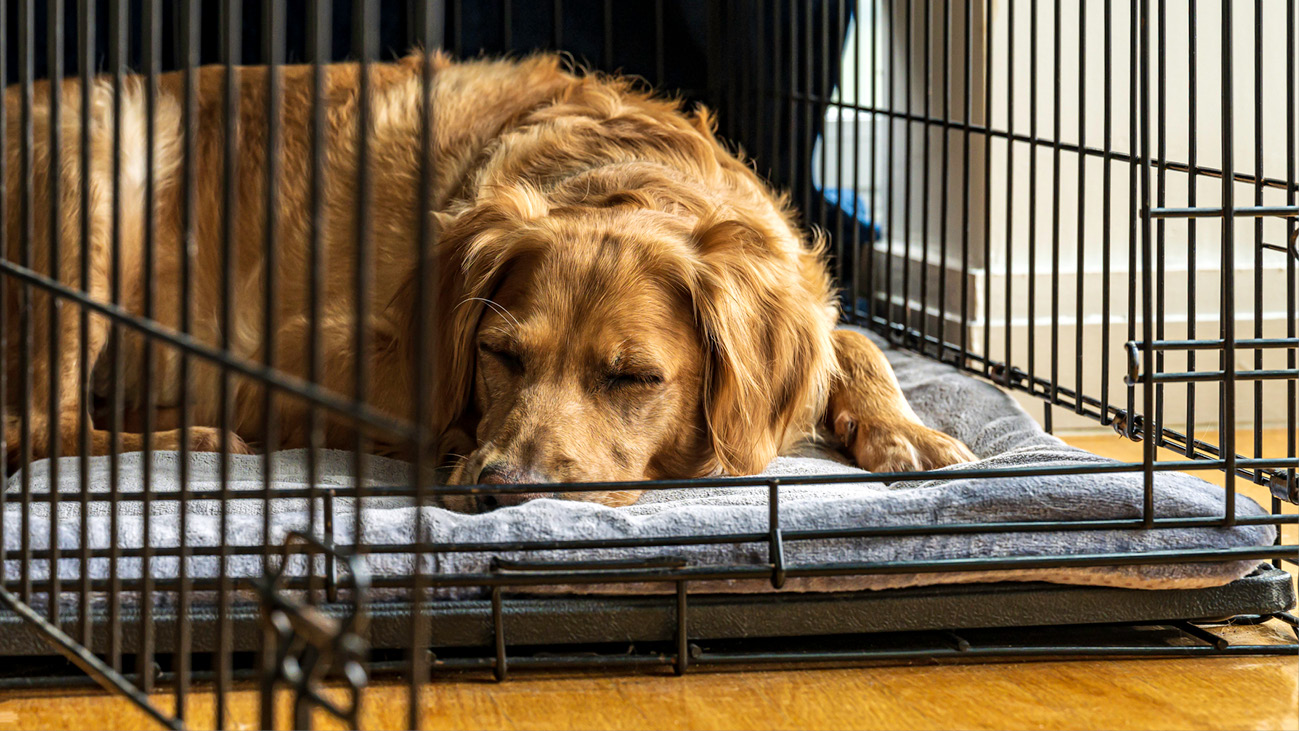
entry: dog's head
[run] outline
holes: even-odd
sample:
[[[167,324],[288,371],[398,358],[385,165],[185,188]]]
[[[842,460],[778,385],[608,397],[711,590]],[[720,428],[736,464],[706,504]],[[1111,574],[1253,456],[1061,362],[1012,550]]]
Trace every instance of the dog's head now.
[[[826,277],[818,251],[799,242],[787,228],[718,208],[697,216],[659,210],[640,193],[617,193],[579,206],[561,205],[525,186],[497,189],[445,223],[439,245],[445,270],[440,294],[445,315],[438,357],[442,424],[460,423],[471,433],[472,452],[456,455],[453,483],[503,484],[625,481],[759,472],[794,433],[809,427],[834,371]],[[639,491],[566,492],[563,497],[618,505],[635,501]],[[450,502],[457,509],[483,509],[539,496],[535,493]]]

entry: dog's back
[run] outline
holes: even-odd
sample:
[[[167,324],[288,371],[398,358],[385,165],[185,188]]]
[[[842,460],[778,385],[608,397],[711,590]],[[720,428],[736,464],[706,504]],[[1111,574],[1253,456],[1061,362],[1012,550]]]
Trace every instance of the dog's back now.
[[[226,166],[227,83],[223,66],[196,69],[192,118],[185,114],[187,79],[183,71],[159,75],[151,125],[145,78],[125,75],[119,101],[111,75],[92,82],[88,115],[81,114],[83,88],[77,79],[63,81],[57,104],[59,138],[51,140],[51,84],[37,81],[28,107],[20,85],[5,89],[4,251],[8,261],[131,316],[143,316],[175,332],[186,326],[195,341],[253,363],[265,360],[268,78],[263,66],[236,69],[232,165]],[[443,211],[458,199],[472,198],[492,145],[526,114],[594,82],[563,71],[559,57],[547,54],[521,60],[454,63],[438,54],[371,66],[368,149],[370,295],[364,305],[380,362],[398,324],[389,306],[416,263],[420,210]],[[313,66],[283,66],[275,199],[274,366],[297,377],[308,376],[312,333],[310,273],[315,236],[320,241],[321,369],[326,387],[351,395],[355,319],[360,103],[360,75],[357,63],[324,66],[320,156],[316,155],[313,107],[316,81]],[[5,306],[8,443],[13,447],[17,414],[26,402],[37,455],[47,437],[51,376],[57,382],[56,409],[66,443],[78,412],[80,334],[74,309],[61,307],[52,321],[48,291],[40,286],[23,287],[6,277]],[[120,394],[128,430],[139,423],[145,400],[145,338],[133,327],[121,327],[118,358],[111,358],[108,318],[93,313],[85,339],[95,396],[103,404]],[[180,350],[154,345],[151,379],[156,428],[173,428],[180,397]],[[208,360],[192,359],[191,423],[212,426],[221,422],[221,370]],[[246,439],[260,439],[264,407],[260,385],[233,375],[233,430]],[[432,66],[432,202],[420,203],[424,59]],[[368,399],[382,409],[408,416],[408,373],[376,379]],[[89,236],[83,243],[82,119],[88,120],[89,184],[84,214]],[[189,279],[183,276],[187,224],[194,235]],[[291,423],[280,435],[285,444],[303,443],[306,436]],[[348,431],[340,421],[331,427],[331,441],[342,441]],[[50,337],[56,338],[57,375],[52,372]],[[49,169],[56,153],[59,173],[52,188]],[[406,369],[409,364],[375,362],[372,367]],[[145,223],[150,197],[154,213],[151,232]],[[186,174],[187,146],[193,146],[189,182]],[[287,400],[282,407],[294,411],[303,404]],[[50,253],[58,252],[57,272],[50,265]]]

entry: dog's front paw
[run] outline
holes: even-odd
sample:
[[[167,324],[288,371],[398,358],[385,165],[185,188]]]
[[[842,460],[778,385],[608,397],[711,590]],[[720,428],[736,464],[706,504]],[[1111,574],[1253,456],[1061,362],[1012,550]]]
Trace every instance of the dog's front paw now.
[[[870,472],[902,472],[928,470],[976,460],[975,455],[960,441],[944,433],[911,421],[901,420],[889,423],[862,424],[847,410],[835,416],[833,424],[836,435],[853,456],[858,466]]]
[[[220,429],[210,427],[189,427],[188,432],[188,448],[195,452],[221,452],[222,433]],[[242,438],[232,431],[227,434],[227,446],[229,454],[255,454],[255,452]],[[179,449],[179,441],[180,429],[166,434],[175,438],[160,438],[161,445],[154,447],[175,450]]]

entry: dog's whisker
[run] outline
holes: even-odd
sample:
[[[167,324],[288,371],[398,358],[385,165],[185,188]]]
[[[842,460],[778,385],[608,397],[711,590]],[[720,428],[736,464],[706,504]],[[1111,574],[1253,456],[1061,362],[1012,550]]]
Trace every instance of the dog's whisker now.
[[[468,297],[459,304],[463,305],[471,301],[479,301],[487,305],[492,308],[510,321],[516,329],[521,327],[518,321],[507,309],[490,299],[481,297]]]

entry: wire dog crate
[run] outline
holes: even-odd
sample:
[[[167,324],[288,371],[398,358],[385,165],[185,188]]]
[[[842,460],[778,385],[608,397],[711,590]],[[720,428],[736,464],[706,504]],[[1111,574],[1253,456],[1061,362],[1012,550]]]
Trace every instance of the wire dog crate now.
[[[230,725],[225,696],[242,681],[263,689],[262,724],[272,726],[274,689],[294,690],[296,728],[321,709],[356,725],[368,676],[386,672],[409,682],[412,727],[418,726],[417,693],[432,672],[590,667],[675,670],[743,664],[941,660],[1089,655],[1295,654],[1298,643],[1232,645],[1204,625],[1278,621],[1294,626],[1292,577],[1299,494],[1299,293],[1297,0],[1150,2],[1011,0],[633,0],[318,2],[21,0],[0,13],[0,75],[6,79],[0,277],[0,357],[10,481],[0,500],[22,520],[0,524],[0,653],[19,659],[0,684],[68,683],[66,657],[96,682],[130,696],[165,726],[182,727],[196,683],[216,691],[216,725]],[[1144,445],[1140,463],[958,470],[943,474],[989,480],[1042,475],[1140,473],[1146,497],[1140,518],[1072,524],[1058,521],[781,531],[781,486],[819,481],[740,477],[651,483],[646,489],[757,486],[769,490],[769,531],[751,534],[685,535],[636,543],[657,557],[594,563],[562,560],[565,552],[612,542],[388,545],[362,541],[363,497],[409,499],[420,517],[439,495],[508,492],[510,488],[437,485],[417,463],[407,485],[318,487],[316,458],[328,418],[356,428],[355,472],[366,472],[366,433],[390,431],[422,454],[436,434],[367,406],[365,369],[358,364],[354,394],[320,388],[324,359],[315,337],[307,379],[234,354],[229,330],[212,339],[195,334],[188,293],[165,318],[151,282],[138,297],[89,291],[86,248],[93,235],[112,237],[114,278],[121,259],[120,153],[127,130],[153,140],[155,110],[166,102],[180,110],[184,135],[177,156],[179,187],[164,190],[146,165],[144,212],[162,195],[178,195],[178,221],[142,214],[144,267],[164,245],[179,250],[181,293],[192,290],[200,176],[221,178],[223,322],[236,304],[236,273],[229,256],[240,197],[235,165],[254,145],[266,161],[264,255],[274,262],[283,98],[277,68],[308,63],[318,96],[324,63],[357,60],[362,121],[371,98],[366,69],[416,48],[442,47],[456,57],[562,49],[583,66],[642,76],[646,83],[716,109],[721,131],[828,236],[844,319],[1042,406],[1043,424],[1099,422]],[[115,487],[127,432],[142,433],[141,450],[157,449],[154,389],[138,404],[125,404],[123,341],[131,338],[180,360],[179,429],[196,428],[189,399],[200,366],[220,372],[222,434],[235,418],[231,378],[255,379],[271,394],[308,403],[310,488],[276,491],[268,469],[261,488],[233,494],[223,458],[215,495],[191,490],[188,439],[178,441],[179,491],[151,492],[150,461],[141,462],[144,491],[109,495],[112,534],[104,548],[91,548],[88,456],[92,426],[112,433],[108,457]],[[866,536],[1230,527],[1242,523],[1276,527],[1274,545],[1201,551],[831,564],[786,563],[786,543]],[[808,577],[1187,562],[1270,561],[1229,586],[1157,591],[1025,583],[978,584],[848,593],[700,594],[700,582]],[[87,131],[92,85],[80,84],[75,109],[54,88],[96,76],[106,89],[143,84],[146,112],[132,121],[116,103],[111,189],[62,191],[48,169],[90,170],[90,155],[60,149],[60,124]],[[236,135],[240,86],[224,84],[220,117],[224,170],[197,169],[199,65],[268,65],[265,140]],[[44,479],[75,472],[80,492],[34,489],[32,358],[80,363],[78,430],[54,436]],[[235,499],[264,501],[267,536],[273,500],[309,500],[313,530],[250,547],[226,543],[226,522]],[[1156,473],[1207,470],[1224,474],[1223,516],[1195,521],[1158,514],[1153,496]],[[119,546],[119,507],[134,502],[147,538],[155,506],[171,502],[179,522],[179,546]],[[749,565],[686,566],[673,547],[707,543],[764,544],[768,561]],[[640,596],[536,594],[529,587],[655,583],[668,592]],[[36,237],[81,247],[81,273],[59,274],[32,253]],[[110,370],[103,388],[85,366],[90,320],[106,321]],[[221,544],[187,544],[190,505],[215,501]],[[330,171],[319,128],[328,111],[317,95],[311,108],[313,206]],[[368,179],[357,175],[357,260],[366,263],[374,224]],[[470,552],[499,554],[487,574],[439,574],[436,556]],[[1238,485],[1270,490],[1270,516],[1237,518]],[[79,318],[79,341],[35,340],[34,321]],[[408,576],[367,576],[367,555],[410,555]],[[316,326],[326,265],[315,238],[306,266]],[[91,196],[115,202],[112,232],[91,231]],[[337,506],[354,499],[353,541],[334,542]],[[486,589],[483,599],[447,600],[429,591],[457,586]],[[423,262],[433,243],[428,216],[412,210]],[[1285,454],[1263,454],[1264,426],[1284,433]],[[260,560],[260,578],[236,578],[228,567],[240,559]],[[424,125],[421,195],[436,167]],[[892,482],[932,473],[852,475],[853,482]],[[518,550],[545,550],[561,558],[538,562],[511,559]],[[57,424],[58,379],[50,378],[48,424]],[[60,500],[80,505],[80,520],[58,521]],[[29,515],[41,503],[50,519],[44,536]],[[265,451],[273,451],[280,428],[267,415]],[[357,266],[358,303],[375,275]],[[280,296],[276,277],[264,277],[264,302]],[[156,579],[150,569],[168,561],[176,576]],[[365,134],[358,134],[359,171],[367,169]],[[201,560],[215,561],[213,576],[193,573]],[[328,682],[348,688],[343,697],[320,690]],[[306,577],[284,571],[301,556]],[[170,707],[148,693],[173,691]],[[1251,424],[1253,445],[1235,432]],[[152,384],[152,357],[139,361]],[[82,212],[74,225],[59,208]]]

